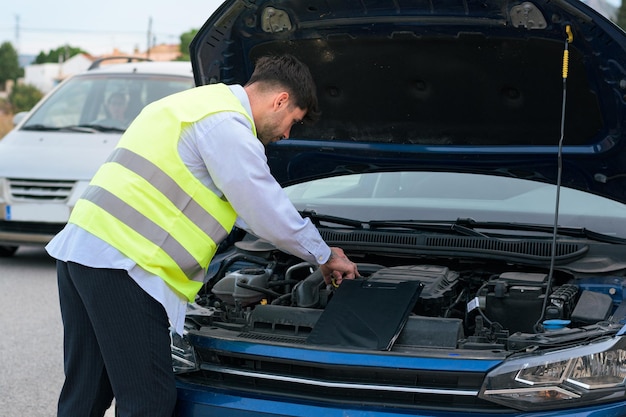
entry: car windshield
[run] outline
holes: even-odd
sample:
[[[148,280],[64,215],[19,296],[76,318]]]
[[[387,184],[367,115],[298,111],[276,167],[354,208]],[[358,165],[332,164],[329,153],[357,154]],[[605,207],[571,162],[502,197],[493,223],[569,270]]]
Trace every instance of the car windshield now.
[[[318,215],[345,217],[362,221],[382,220],[405,221],[456,221],[460,219],[472,219],[478,222],[495,222],[552,226],[554,222],[557,196],[556,186],[538,182],[513,178],[471,174],[440,172],[385,172],[347,175],[316,180],[286,187],[287,194],[297,208],[302,211],[311,211]],[[583,228],[609,236],[626,238],[626,208],[624,204],[582,191],[561,187],[559,195],[558,225],[562,227]]]
[[[167,95],[193,87],[193,79],[185,77],[158,75],[117,74],[88,74],[72,78],[62,85],[46,100],[34,112],[21,128],[28,130],[51,130],[108,131],[124,131],[145,105]]]

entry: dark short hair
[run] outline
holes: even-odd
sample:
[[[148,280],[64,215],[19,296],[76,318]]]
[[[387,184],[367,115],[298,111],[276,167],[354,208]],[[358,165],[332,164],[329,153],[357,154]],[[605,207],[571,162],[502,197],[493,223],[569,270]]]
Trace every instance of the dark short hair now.
[[[309,68],[302,62],[295,57],[289,54],[277,56],[265,56],[261,57],[256,61],[254,70],[246,85],[249,85],[257,82],[261,83],[265,83],[271,86],[278,86],[285,89],[294,100],[294,104],[300,108],[307,111],[303,121],[306,122],[315,122],[319,116],[319,113],[316,86]]]

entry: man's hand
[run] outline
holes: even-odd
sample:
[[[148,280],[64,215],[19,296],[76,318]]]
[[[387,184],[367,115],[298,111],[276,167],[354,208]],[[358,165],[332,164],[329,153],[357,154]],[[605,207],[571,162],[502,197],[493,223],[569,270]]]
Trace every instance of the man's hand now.
[[[331,284],[337,286],[341,283],[343,279],[353,279],[359,275],[356,264],[350,261],[341,248],[335,247],[331,247],[331,254],[326,263],[321,265],[320,266],[326,284]]]

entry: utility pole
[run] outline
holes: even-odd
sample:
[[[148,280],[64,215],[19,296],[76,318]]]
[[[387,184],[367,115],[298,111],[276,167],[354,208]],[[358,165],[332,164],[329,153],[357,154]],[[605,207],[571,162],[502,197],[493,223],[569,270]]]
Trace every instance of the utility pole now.
[[[146,58],[150,59],[150,53],[152,37],[152,18],[150,15],[149,20],[147,36],[147,43],[146,54]]]
[[[19,53],[20,33],[20,29],[19,24],[20,16],[16,14],[15,17],[16,21],[15,34],[15,48],[17,52],[17,53],[19,57]]]

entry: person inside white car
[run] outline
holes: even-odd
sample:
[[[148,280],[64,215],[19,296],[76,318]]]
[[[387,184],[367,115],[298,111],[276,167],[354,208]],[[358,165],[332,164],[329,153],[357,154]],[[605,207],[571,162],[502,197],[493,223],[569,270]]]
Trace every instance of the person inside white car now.
[[[121,92],[115,92],[110,95],[106,101],[104,108],[106,116],[104,119],[100,119],[95,123],[110,127],[122,128],[125,129],[128,125],[129,121],[126,116],[126,112],[128,105],[128,101],[126,95]]]

